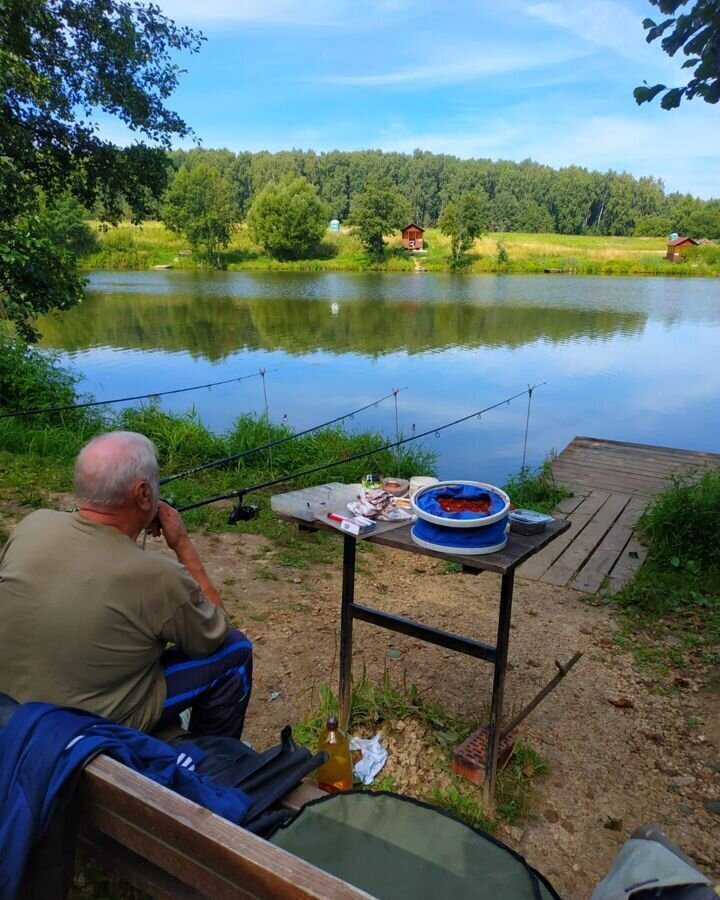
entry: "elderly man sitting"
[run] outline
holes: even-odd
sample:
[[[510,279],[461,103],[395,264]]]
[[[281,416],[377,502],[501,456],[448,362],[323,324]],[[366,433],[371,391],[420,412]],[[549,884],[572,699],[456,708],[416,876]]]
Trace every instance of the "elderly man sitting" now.
[[[229,628],[220,597],[210,581],[178,512],[159,500],[158,467],[154,445],[144,436],[130,432],[111,432],[91,440],[78,455],[75,470],[75,486],[79,509],[71,514],[48,510],[34,511],[16,527],[0,556],[0,690],[21,702],[36,700],[84,708],[119,723],[147,731],[192,706],[191,732],[240,737],[251,690],[252,645],[241,632]],[[161,534],[178,561],[144,550],[135,542],[144,528],[157,537]]]

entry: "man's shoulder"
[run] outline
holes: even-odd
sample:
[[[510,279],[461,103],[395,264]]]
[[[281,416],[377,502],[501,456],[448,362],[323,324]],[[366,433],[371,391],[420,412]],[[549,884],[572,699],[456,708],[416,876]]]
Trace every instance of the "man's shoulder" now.
[[[55,529],[61,527],[70,525],[72,518],[70,512],[48,509],[39,509],[32,512],[20,521],[15,528],[15,532],[21,532],[27,530]]]

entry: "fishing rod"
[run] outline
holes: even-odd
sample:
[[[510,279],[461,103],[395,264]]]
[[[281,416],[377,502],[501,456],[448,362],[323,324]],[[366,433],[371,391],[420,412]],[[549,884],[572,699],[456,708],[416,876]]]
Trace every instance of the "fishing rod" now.
[[[186,477],[207,469],[221,466],[233,461],[301,437],[324,428],[348,418],[352,418],[356,415],[398,394],[401,390],[407,390],[407,388],[399,388],[382,397],[350,412],[304,430],[226,457],[200,465],[180,473],[160,479],[160,486],[181,478]]]
[[[496,403],[442,425],[371,450],[358,453],[344,459],[335,461],[261,483],[195,502],[178,508],[178,512],[183,512],[224,500],[238,498],[238,502],[228,518],[228,524],[237,524],[238,521],[253,518],[257,508],[243,505],[243,498],[248,493],[263,489],[374,455],[431,435],[438,437],[440,432],[474,418],[479,418],[484,414],[505,405],[546,384],[543,382]]]
[[[262,370],[256,373],[200,385],[164,391],[158,391],[147,394],[101,401],[92,401],[76,404],[43,408],[33,408],[0,414],[0,419],[46,413],[59,412],[131,401],[158,397],[203,389],[231,383],[238,382],[263,375],[268,371],[278,371],[276,370]]]

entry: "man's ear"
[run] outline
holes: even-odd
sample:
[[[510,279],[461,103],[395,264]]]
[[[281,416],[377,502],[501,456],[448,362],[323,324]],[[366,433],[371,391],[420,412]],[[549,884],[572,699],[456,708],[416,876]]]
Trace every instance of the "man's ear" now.
[[[135,483],[133,490],[133,496],[137,506],[144,511],[148,511],[152,508],[153,500],[153,493],[150,485],[147,480],[141,480]]]

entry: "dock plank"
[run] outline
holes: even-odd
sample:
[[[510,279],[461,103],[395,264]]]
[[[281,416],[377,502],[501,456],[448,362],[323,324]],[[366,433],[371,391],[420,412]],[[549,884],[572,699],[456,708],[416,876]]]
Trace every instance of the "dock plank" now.
[[[635,574],[645,557],[645,550],[635,534],[636,523],[652,497],[667,487],[674,474],[700,472],[709,467],[720,468],[720,454],[581,436],[576,436],[552,463],[554,479],[572,490],[576,495],[560,502],[553,512],[556,517],[569,519],[571,528],[558,540],[519,568],[518,575],[595,594],[600,589],[616,592]]]
[[[563,467],[577,465],[587,469],[598,469],[626,475],[639,475],[670,478],[673,474],[678,474],[689,468],[694,468],[696,466],[663,460],[654,461],[648,458],[633,460],[623,460],[615,453],[609,456],[589,456],[576,450],[567,454],[562,461]],[[707,464],[702,464],[697,468],[708,468]]]
[[[651,445],[633,442],[625,442],[582,436],[576,436],[571,443],[580,446],[599,448],[619,448],[624,452],[643,452],[653,456],[664,456],[673,455],[684,461],[691,457],[700,460],[705,460],[715,465],[720,464],[720,455],[702,451],[691,451],[683,449],[666,447],[659,445]]]
[[[568,585],[574,589],[589,593],[596,593],[603,585],[633,535],[635,525],[645,507],[645,502],[643,498],[632,497],[600,543],[586,561],[577,575]]]
[[[574,490],[572,496],[562,499],[556,506],[553,514],[566,516],[575,511],[581,502],[585,499],[589,492],[588,491]]]
[[[563,586],[568,584],[600,543],[615,521],[626,507],[630,496],[623,494],[612,494],[602,507],[560,557],[542,576],[540,580],[547,583]]]
[[[646,557],[647,553],[646,549],[634,536],[628,543],[609,576],[608,593],[618,593],[639,569]]]
[[[570,522],[570,529],[518,568],[519,576],[538,581],[544,573],[558,558],[587,525],[610,496],[607,492],[595,491],[587,495],[567,518]]]
[[[583,593],[594,594],[598,592],[603,585],[609,584],[610,573],[618,558],[618,553],[613,550],[598,547],[587,561],[580,572],[572,580],[568,582],[568,586]]]

